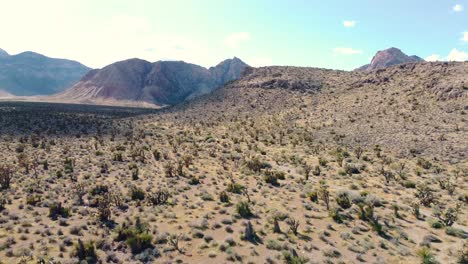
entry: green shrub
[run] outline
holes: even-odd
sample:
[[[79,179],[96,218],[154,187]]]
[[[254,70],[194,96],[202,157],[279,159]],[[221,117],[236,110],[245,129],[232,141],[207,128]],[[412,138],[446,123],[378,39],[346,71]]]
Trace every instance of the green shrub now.
[[[350,198],[348,192],[342,191],[337,194],[336,201],[339,206],[344,209],[347,209],[351,207],[352,206]]]
[[[145,192],[140,188],[136,187],[132,187],[130,191],[130,195],[132,200],[140,200],[140,201],[145,199]]]
[[[152,242],[152,237],[150,234],[144,233],[137,233],[127,239],[126,242],[129,246],[130,247],[133,254],[137,254],[140,253],[146,249],[151,248],[153,247]]]
[[[229,183],[227,189],[227,191],[232,193],[241,194],[243,191],[245,187],[237,183]]]
[[[312,191],[308,193],[307,192],[307,197],[309,197],[309,198],[312,202],[316,202],[317,204],[318,200],[318,191],[314,190],[315,191]]]
[[[220,201],[223,203],[229,203],[230,200],[228,194],[224,191],[222,191],[219,196],[220,197]]]
[[[97,255],[95,251],[94,241],[87,242],[89,243],[84,243],[79,239],[77,244],[75,244],[75,251],[73,255],[77,257],[80,261],[85,261],[88,263],[96,263],[97,261]]]
[[[53,219],[53,220],[57,220],[58,216],[60,216],[64,218],[68,218],[70,216],[70,212],[69,208],[62,207],[62,204],[60,203],[54,203],[49,206],[49,217]]]
[[[249,206],[249,203],[245,201],[241,201],[243,202],[238,203],[236,207],[236,210],[239,215],[244,218],[248,218],[253,216],[253,214]]]
[[[416,188],[416,183],[412,181],[408,180],[405,180],[403,184],[405,188]]]
[[[134,226],[130,226],[125,222],[119,227],[117,231],[118,235],[115,239],[117,241],[125,241],[130,248],[133,254],[138,254],[147,249],[154,247],[152,243],[152,236],[148,233],[148,229],[146,224],[142,223],[139,217],[137,217]]]
[[[337,223],[342,223],[343,221],[342,217],[339,212],[339,209],[337,208],[331,208],[329,212],[329,216]]]
[[[468,238],[468,237],[465,233],[464,230],[452,227],[447,227],[446,230],[446,234],[451,236],[458,237],[464,239]]]

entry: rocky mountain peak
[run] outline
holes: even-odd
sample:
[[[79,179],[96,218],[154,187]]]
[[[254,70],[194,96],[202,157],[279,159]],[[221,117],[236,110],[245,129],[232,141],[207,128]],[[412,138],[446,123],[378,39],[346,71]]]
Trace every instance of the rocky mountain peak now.
[[[404,53],[399,49],[394,47],[392,47],[384,50],[378,51],[371,61],[371,63],[363,66],[356,70],[371,70],[380,69],[399,64],[419,62],[424,60],[418,56],[412,55],[414,56],[409,56]]]

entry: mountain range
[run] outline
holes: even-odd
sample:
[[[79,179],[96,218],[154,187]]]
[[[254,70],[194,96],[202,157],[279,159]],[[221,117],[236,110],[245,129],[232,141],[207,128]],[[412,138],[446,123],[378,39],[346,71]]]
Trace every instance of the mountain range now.
[[[220,63],[216,66],[208,69],[201,66],[180,61],[160,61],[152,63],[139,59],[131,59],[114,63],[99,70],[93,70],[89,72],[78,82],[69,89],[53,97],[57,99],[86,103],[103,100],[143,102],[159,105],[171,105],[208,93],[230,81],[239,78],[242,71],[248,65],[238,58],[234,57]]]
[[[0,90],[18,96],[44,95],[48,95],[60,92],[74,84],[85,74],[91,69],[78,62],[70,60],[50,58],[40,54],[28,51],[15,55],[10,55],[5,51],[0,49]]]
[[[141,103],[161,106],[172,105],[207,94],[231,81],[239,79],[248,65],[236,57],[224,61],[213,67],[207,68],[197,65],[181,61],[158,61],[153,63],[135,58],[113,63],[101,69],[90,69],[78,62],[69,60],[51,58],[32,52],[25,52],[11,56],[5,51],[0,49],[0,91],[8,95],[3,97],[17,96],[48,95],[40,100],[60,101],[76,103],[97,104],[106,104]],[[408,56],[399,49],[395,48],[389,48],[376,53],[371,62],[354,71],[370,71],[382,69],[399,64],[423,62],[424,60],[417,56]],[[296,88],[309,88],[310,83],[300,82],[279,84],[273,83],[269,86],[280,85],[290,85]]]

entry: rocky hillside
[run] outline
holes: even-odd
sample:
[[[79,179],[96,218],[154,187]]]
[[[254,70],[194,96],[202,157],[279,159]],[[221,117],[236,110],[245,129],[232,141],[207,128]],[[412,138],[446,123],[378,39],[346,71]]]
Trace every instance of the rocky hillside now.
[[[424,61],[423,59],[417,56],[413,55],[414,56],[409,56],[404,53],[399,49],[393,47],[388,49],[380,51],[374,56],[370,64],[364,65],[356,70],[371,70],[380,69],[395,65],[407,63],[412,63]]]
[[[48,95],[60,92],[69,87],[86,74],[91,69],[75,61],[50,58],[40,54],[32,52],[25,52],[15,55],[10,55],[3,50],[0,50],[0,90],[3,90],[14,95],[28,96],[33,95]]]
[[[468,63],[457,63],[435,62],[398,65],[381,70],[348,72],[311,68],[289,67],[278,67],[250,68],[246,69],[243,78],[200,99],[166,110],[170,115],[173,113],[192,122],[199,120],[216,122],[221,116],[230,119],[267,119],[274,124],[272,129],[282,126],[303,130],[305,134],[326,142],[337,141],[345,145],[353,145],[360,144],[368,146],[380,145],[393,150],[399,155],[421,155],[434,156],[454,162],[465,159],[468,152],[468,128],[465,115],[468,103]]]
[[[115,63],[108,66],[100,70],[95,70],[91,71],[72,87],[64,92],[57,95],[56,98],[78,102],[91,103],[97,100],[138,101],[147,102],[162,105],[172,105],[194,97],[208,93],[227,82],[238,78],[241,72],[247,65],[238,58],[226,60],[216,66],[209,69],[196,65],[180,61],[160,61],[153,63],[138,59],[132,59]]]

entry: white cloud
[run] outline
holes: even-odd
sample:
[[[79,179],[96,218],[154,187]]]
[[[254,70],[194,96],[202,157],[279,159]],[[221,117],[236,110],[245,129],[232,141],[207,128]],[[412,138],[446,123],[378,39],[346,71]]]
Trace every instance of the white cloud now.
[[[463,32],[463,37],[460,39],[463,40],[461,41],[468,42],[468,32]]]
[[[455,4],[457,5],[453,6],[453,11],[458,12],[464,11],[463,10],[463,6],[459,4]]]
[[[430,62],[439,61],[443,60],[443,58],[441,58],[441,56],[437,54],[433,54],[425,58],[425,60]]]
[[[453,48],[447,57],[447,60],[450,61],[464,61],[468,60],[468,53],[458,50],[455,47],[454,50]]]
[[[356,21],[343,21],[343,26],[346,27],[355,27],[356,25]]]
[[[224,44],[228,47],[234,49],[235,49],[239,48],[241,43],[246,41],[250,39],[250,34],[247,32],[236,32],[231,34],[224,39]]]
[[[352,55],[361,54],[363,53],[362,50],[357,50],[352,48],[340,47],[336,47],[338,48],[334,48],[333,51],[335,55]]]

